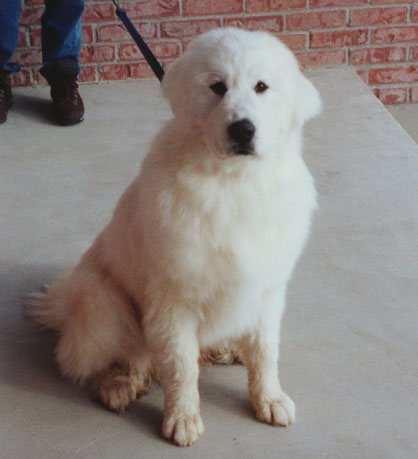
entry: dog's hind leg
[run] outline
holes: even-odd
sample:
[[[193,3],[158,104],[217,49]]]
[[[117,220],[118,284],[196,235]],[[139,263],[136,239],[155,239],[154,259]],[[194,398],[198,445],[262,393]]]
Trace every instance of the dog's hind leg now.
[[[91,388],[95,397],[99,398],[101,402],[111,410],[121,413],[124,412],[125,408],[137,398],[148,393],[151,386],[151,377],[149,359],[144,358],[135,362],[125,363],[115,363],[95,375],[91,380]]]
[[[105,405],[114,410],[121,411],[139,394],[146,392],[149,378],[149,358],[143,342],[139,313],[136,306],[108,273],[94,269],[93,265],[85,264],[78,266],[75,270],[52,285],[45,294],[37,295],[27,309],[28,315],[40,325],[57,330],[59,335],[55,356],[63,375],[75,382],[89,384]]]
[[[238,350],[235,346],[231,345],[225,346],[209,347],[201,349],[199,359],[199,364],[204,366],[217,365],[238,365],[242,364],[242,358],[238,355]]]

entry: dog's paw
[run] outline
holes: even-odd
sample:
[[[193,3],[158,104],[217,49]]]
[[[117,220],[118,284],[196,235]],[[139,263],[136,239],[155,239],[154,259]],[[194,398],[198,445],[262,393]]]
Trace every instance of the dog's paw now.
[[[256,405],[256,416],[258,420],[277,426],[289,426],[295,419],[295,405],[288,395],[282,392],[279,396],[271,400],[267,400],[259,401]]]
[[[199,413],[193,415],[182,413],[177,413],[165,417],[163,424],[162,432],[164,437],[173,441],[176,445],[183,446],[189,446],[197,442],[200,436],[204,432],[204,427]]]
[[[118,364],[113,364],[95,376],[91,382],[91,388],[94,397],[98,398],[103,404],[111,410],[119,413],[123,413],[126,407],[133,402],[137,398],[148,393],[151,386],[151,377],[147,374],[141,373],[135,370],[131,370]]]
[[[201,350],[199,360],[200,365],[211,365],[215,364],[222,365],[238,365],[242,364],[242,361],[238,354],[236,350],[232,348],[220,347],[222,348],[208,348]]]
[[[114,380],[109,384],[104,384],[100,386],[98,394],[103,404],[111,410],[119,413],[123,413],[126,407],[137,398],[137,392],[135,384],[128,380],[119,379],[121,380]]]

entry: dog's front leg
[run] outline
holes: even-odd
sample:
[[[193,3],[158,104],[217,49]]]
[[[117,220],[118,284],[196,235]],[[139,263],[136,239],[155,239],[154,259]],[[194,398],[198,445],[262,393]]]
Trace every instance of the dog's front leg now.
[[[188,446],[196,442],[204,429],[200,414],[198,383],[199,365],[198,367],[199,348],[194,325],[181,317],[177,317],[172,326],[165,330],[164,336],[156,336],[158,346],[154,350],[154,363],[157,368],[157,373],[165,395],[165,405],[162,432],[165,437],[174,441],[177,445]]]
[[[242,353],[248,373],[249,390],[252,403],[255,409],[257,418],[261,421],[275,425],[288,426],[295,418],[295,404],[281,388],[278,375],[279,339],[279,333],[282,308],[277,309],[277,303],[275,307],[267,308],[260,317],[257,328],[242,340]]]

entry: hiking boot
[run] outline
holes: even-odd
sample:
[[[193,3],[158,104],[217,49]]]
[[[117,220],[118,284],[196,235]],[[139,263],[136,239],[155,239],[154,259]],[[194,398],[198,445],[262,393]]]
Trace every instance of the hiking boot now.
[[[51,96],[53,101],[55,117],[57,122],[62,125],[72,125],[83,121],[84,113],[84,105],[81,97],[78,91],[78,85],[76,80],[65,80],[55,85],[51,86]]]
[[[7,119],[8,110],[12,105],[12,96],[10,79],[9,72],[5,72],[4,70],[0,70],[0,124],[4,123]]]
[[[81,97],[78,91],[77,77],[78,71],[78,65],[74,63],[57,63],[51,66],[42,68],[41,73],[47,80],[51,88],[51,97],[53,102],[55,118],[58,123],[62,125],[71,125],[79,123],[83,120],[84,112],[84,105]]]

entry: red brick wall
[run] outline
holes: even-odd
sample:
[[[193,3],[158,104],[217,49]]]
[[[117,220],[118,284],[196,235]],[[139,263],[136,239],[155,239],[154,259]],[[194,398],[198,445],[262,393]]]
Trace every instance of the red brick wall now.
[[[418,102],[418,0],[408,0],[140,0],[121,2],[133,22],[160,60],[167,63],[178,57],[191,38],[214,27],[231,25],[251,29],[264,29],[276,34],[295,52],[302,65],[307,68],[352,65],[385,104]],[[113,3],[109,0],[86,0],[86,7],[83,19],[83,46],[81,54],[82,71],[79,79],[83,82],[96,82],[154,77],[151,71],[115,14]],[[45,83],[38,71],[41,63],[40,38],[40,19],[43,9],[43,0],[24,0],[16,59],[22,66],[22,71],[14,77],[16,85],[24,86]]]

